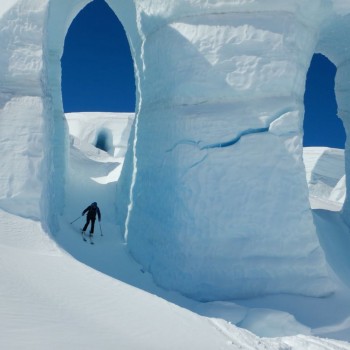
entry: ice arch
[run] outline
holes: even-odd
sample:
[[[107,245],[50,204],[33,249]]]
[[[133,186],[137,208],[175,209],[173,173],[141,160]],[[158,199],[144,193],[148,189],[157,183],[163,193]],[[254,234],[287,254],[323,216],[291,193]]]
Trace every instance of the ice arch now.
[[[218,0],[142,0],[130,1],[106,0],[126,29],[134,60],[137,90],[137,114],[134,131],[119,187],[119,221],[125,228],[125,235],[133,256],[149,270],[159,284],[202,300],[231,298],[283,292],[322,296],[330,292],[325,259],[318,242],[307,198],[307,188],[301,154],[303,99],[306,72],[315,49],[324,52],[338,67],[336,87],[337,101],[347,131],[348,99],[348,53],[337,46],[340,39],[347,48],[349,6],[340,1],[314,0],[296,0],[280,3],[263,0],[240,0],[229,2]],[[63,116],[60,86],[60,61],[66,32],[73,18],[90,1],[86,0],[8,0],[0,8],[0,82],[0,141],[4,146],[0,180],[0,207],[10,211],[17,202],[24,203],[22,215],[39,219],[51,230],[55,229],[55,216],[64,204],[64,180],[67,164],[67,132]],[[8,135],[14,134],[20,129],[17,140],[9,140]],[[26,191],[29,186],[36,186],[36,193]],[[350,204],[345,203],[344,213],[349,212]]]
[[[56,215],[62,210],[64,203],[64,185],[68,159],[67,154],[68,141],[67,128],[63,113],[61,90],[61,72],[60,59],[63,53],[64,41],[68,28],[78,12],[88,4],[91,0],[75,0],[67,2],[56,0],[8,0],[0,6],[0,42],[1,50],[0,59],[2,63],[0,70],[0,78],[3,83],[0,91],[1,139],[7,145],[4,149],[4,167],[1,175],[0,204],[3,209],[11,211],[15,208],[21,208],[21,215],[40,220],[47,229],[53,231],[57,229]],[[135,9],[133,4],[117,4],[114,10],[132,38],[137,41],[136,30]],[[9,135],[18,135],[13,142],[7,142]]]

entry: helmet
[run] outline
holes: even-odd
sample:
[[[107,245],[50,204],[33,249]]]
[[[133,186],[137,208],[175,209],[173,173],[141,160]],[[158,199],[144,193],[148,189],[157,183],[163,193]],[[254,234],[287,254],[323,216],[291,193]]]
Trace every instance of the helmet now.
[[[97,203],[95,202],[94,201],[91,205],[94,207],[97,207]]]

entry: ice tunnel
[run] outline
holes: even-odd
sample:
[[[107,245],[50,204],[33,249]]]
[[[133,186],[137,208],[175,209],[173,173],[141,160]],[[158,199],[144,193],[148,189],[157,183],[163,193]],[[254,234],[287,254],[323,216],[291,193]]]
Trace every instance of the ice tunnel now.
[[[111,154],[112,155],[114,154],[113,141],[113,136],[111,131],[105,128],[102,128],[97,134],[95,145],[95,147],[106,152]]]
[[[155,1],[147,0],[126,1],[106,0],[125,28],[134,61],[137,92],[136,118],[121,178],[118,183],[118,218],[131,253],[152,275],[158,284],[200,300],[229,299],[276,293],[295,293],[312,296],[325,296],[332,292],[324,255],[319,243],[308,202],[308,192],[302,158],[303,97],[307,70],[314,52],[324,53],[337,67],[335,91],[340,115],[347,133],[349,126],[349,63],[348,42],[350,6],[339,0],[294,0],[286,2],[240,0],[235,2],[186,0]],[[0,208],[10,211],[15,202],[25,203],[22,215],[40,220],[47,230],[54,231],[57,227],[56,217],[64,205],[64,187],[68,153],[67,128],[63,117],[60,64],[66,32],[73,19],[90,0],[8,0],[0,16],[0,82],[0,139],[4,147],[0,179]],[[344,217],[349,218],[349,201],[344,205]],[[35,197],[26,190],[29,185],[37,188]],[[7,138],[19,130],[16,140]],[[27,179],[28,168],[32,175]]]

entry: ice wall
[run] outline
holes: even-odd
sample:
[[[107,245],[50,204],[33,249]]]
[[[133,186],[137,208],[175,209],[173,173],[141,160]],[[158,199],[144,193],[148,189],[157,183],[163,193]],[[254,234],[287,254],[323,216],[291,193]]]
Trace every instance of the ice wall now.
[[[303,100],[306,73],[315,49],[324,52],[338,67],[336,93],[341,114],[345,120],[349,109],[347,98],[347,60],[348,6],[345,1],[297,0],[278,2],[270,0],[168,0],[139,0],[131,1],[107,0],[126,30],[134,60],[137,89],[137,114],[118,192],[118,218],[133,256],[149,270],[159,284],[202,300],[241,297],[282,292],[321,296],[330,293],[324,256],[320,248],[308,203],[307,187],[302,159],[302,134]],[[67,127],[63,116],[60,85],[60,61],[66,32],[72,20],[90,0],[7,0],[0,5],[0,140],[3,147],[3,162],[0,171],[0,208],[38,219],[51,230],[55,230],[55,219],[64,205],[64,182],[67,171]]]
[[[5,210],[36,219],[40,219],[40,200],[42,192],[43,180],[42,164],[45,157],[43,144],[44,104],[43,92],[41,87],[43,42],[43,31],[46,5],[43,1],[35,0],[33,1],[6,1],[1,3],[0,18],[0,142],[2,146],[2,152],[0,174],[0,207]]]
[[[302,134],[303,100],[306,73],[313,55],[322,23],[332,10],[327,1],[290,1],[277,4],[273,1],[239,1],[228,3],[224,1],[142,1],[137,8],[138,29],[142,36],[140,76],[141,99],[136,126],[132,160],[128,158],[124,178],[133,167],[133,177],[125,235],[133,255],[150,271],[159,284],[202,300],[252,296],[269,293],[299,293],[317,296],[326,295],[331,289],[328,283],[324,256],[320,248],[310,210],[302,156]]]

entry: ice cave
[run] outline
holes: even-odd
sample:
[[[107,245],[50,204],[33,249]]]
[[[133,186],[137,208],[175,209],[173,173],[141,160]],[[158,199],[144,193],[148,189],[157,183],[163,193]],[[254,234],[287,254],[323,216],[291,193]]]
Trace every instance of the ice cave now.
[[[153,277],[157,284],[199,300],[243,298],[274,293],[297,293],[310,296],[327,296],[334,289],[328,278],[324,254],[317,237],[309,203],[302,154],[303,99],[307,72],[314,53],[322,53],[337,66],[335,90],[339,114],[348,133],[350,108],[349,89],[350,66],[349,62],[350,3],[339,0],[294,0],[281,2],[256,0],[137,0],[133,1],[105,0],[124,26],[134,60],[137,100],[135,120],[121,177],[115,190],[117,219],[132,255]],[[58,230],[58,216],[65,205],[65,184],[67,180],[69,141],[61,94],[61,59],[65,36],[72,21],[89,0],[5,0],[0,9],[0,140],[3,153],[0,174],[0,207],[10,213],[14,207],[23,207],[22,216],[39,220],[48,233]],[[344,218],[350,226],[350,202],[346,200],[343,211]],[[346,143],[346,170],[350,165]],[[36,175],[27,178],[28,171]]]

